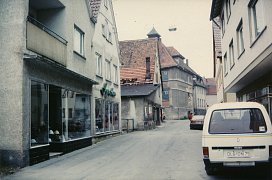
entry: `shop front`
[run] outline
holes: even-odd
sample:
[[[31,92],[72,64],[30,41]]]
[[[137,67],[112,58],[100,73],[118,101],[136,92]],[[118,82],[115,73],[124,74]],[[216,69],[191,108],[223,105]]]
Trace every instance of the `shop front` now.
[[[264,106],[269,114],[271,119],[272,119],[272,86],[268,85],[261,87],[257,89],[252,90],[248,92],[238,96],[238,100],[241,101],[243,100],[243,97],[245,97],[245,100],[248,101],[254,102],[258,102]]]
[[[102,134],[113,132],[118,132],[120,128],[119,125],[119,104],[120,103],[109,100],[101,99],[96,99],[95,102],[95,120],[96,118],[95,125],[96,125],[95,130],[97,135]]]
[[[31,130],[30,134],[31,138],[30,157],[30,164],[34,164],[49,158],[50,154],[60,153],[61,154],[69,152],[92,144],[91,133],[91,104],[90,95],[53,85],[31,80]]]

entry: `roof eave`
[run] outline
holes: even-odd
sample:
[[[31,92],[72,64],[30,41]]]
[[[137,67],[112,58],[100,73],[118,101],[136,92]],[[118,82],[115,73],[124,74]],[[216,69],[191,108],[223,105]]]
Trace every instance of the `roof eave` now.
[[[223,1],[225,0],[212,0],[212,3],[210,15],[210,20],[212,20],[218,16],[219,16],[222,9]]]

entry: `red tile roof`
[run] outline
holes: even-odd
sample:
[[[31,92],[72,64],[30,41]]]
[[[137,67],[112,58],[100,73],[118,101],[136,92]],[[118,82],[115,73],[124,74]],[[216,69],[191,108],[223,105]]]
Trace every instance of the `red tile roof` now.
[[[135,82],[138,83],[149,83],[153,82],[154,76],[155,66],[155,62],[158,58],[161,68],[161,69],[166,68],[173,67],[177,67],[183,70],[193,74],[197,75],[188,65],[183,62],[184,57],[173,47],[167,47],[162,43],[160,38],[156,37],[151,37],[151,38],[135,40],[119,41],[120,53],[120,62],[121,66],[120,71],[120,77],[122,82],[126,82],[131,83]],[[150,59],[150,67],[151,81],[146,79],[146,59],[148,56]],[[175,60],[174,57],[178,59],[179,60]]]
[[[176,66],[178,65],[177,63],[172,57],[167,48],[164,44],[160,42],[159,45],[159,54],[160,58],[161,68]]]
[[[123,41],[119,41],[120,53],[121,68],[120,73],[121,79],[137,78],[138,83],[139,82],[145,82],[146,72],[146,58],[149,57],[150,59],[150,69],[151,79],[155,78],[154,77],[155,64],[157,48],[157,39],[155,38],[149,38],[147,39]]]
[[[167,47],[168,52],[170,53],[172,57],[176,56],[177,57],[181,57],[183,60],[184,58],[175,48],[171,46],[172,47]]]

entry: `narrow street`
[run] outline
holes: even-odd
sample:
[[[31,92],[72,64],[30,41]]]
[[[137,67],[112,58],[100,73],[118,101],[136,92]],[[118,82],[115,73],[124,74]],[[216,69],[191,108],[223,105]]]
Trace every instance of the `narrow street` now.
[[[121,135],[99,143],[47,161],[36,165],[27,167],[12,175],[4,178],[5,179],[57,179],[118,179],[137,180],[141,179],[145,180],[156,179],[208,179],[270,179],[262,175],[260,170],[245,169],[239,170],[226,170],[226,172],[222,172],[216,176],[207,176],[204,169],[204,165],[202,161],[201,138],[202,131],[189,129],[189,122],[185,120],[183,121],[168,121],[156,129],[148,131],[140,131]]]

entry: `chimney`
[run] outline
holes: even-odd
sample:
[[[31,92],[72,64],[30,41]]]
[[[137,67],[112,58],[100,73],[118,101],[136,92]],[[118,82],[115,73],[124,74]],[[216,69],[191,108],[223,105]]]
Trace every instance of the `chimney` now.
[[[188,63],[188,59],[184,59],[184,63],[188,66],[189,66]]]

